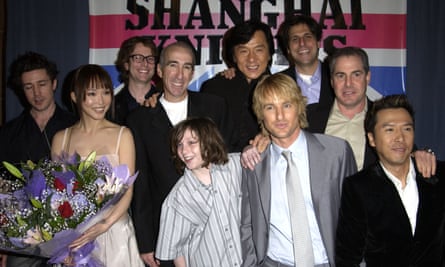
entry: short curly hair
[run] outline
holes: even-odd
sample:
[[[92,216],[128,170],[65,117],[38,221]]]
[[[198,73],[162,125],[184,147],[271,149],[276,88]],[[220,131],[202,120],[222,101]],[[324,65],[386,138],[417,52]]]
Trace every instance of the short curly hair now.
[[[19,56],[10,64],[10,74],[7,82],[9,87],[14,90],[18,93],[23,93],[22,73],[40,69],[45,69],[52,82],[56,79],[59,72],[55,63],[49,60],[43,55],[32,51],[29,51]]]

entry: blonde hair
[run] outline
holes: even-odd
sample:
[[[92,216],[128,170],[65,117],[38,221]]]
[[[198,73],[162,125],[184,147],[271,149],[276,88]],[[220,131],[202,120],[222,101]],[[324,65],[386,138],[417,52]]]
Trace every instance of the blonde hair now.
[[[286,99],[297,106],[298,117],[300,128],[306,128],[308,124],[306,116],[306,107],[307,99],[303,96],[299,87],[293,79],[289,76],[281,73],[264,76],[259,82],[253,93],[253,109],[257,117],[259,123],[264,133],[265,131],[263,119],[264,121],[263,109],[267,98],[274,96],[282,99]]]

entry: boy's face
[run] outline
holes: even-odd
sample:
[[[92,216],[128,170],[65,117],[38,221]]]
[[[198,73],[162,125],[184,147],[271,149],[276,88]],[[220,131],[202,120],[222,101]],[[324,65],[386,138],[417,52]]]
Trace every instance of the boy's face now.
[[[28,72],[24,72],[21,77],[24,93],[26,98],[28,102],[31,106],[31,110],[33,110],[36,112],[43,112],[47,110],[55,104],[54,96],[54,92],[57,86],[57,80],[52,81],[45,69],[36,69]]]
[[[203,168],[204,161],[202,157],[200,142],[196,134],[189,129],[187,129],[184,133],[183,137],[178,145],[177,150],[178,157],[183,161],[187,168],[193,171],[197,171]]]

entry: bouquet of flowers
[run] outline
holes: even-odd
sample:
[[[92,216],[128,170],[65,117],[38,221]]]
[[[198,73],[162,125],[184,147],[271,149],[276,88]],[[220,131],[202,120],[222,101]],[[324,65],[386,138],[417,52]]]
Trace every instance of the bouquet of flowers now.
[[[42,160],[37,163],[29,161],[21,165],[20,169],[9,163],[3,162],[6,171],[0,172],[0,249],[19,253],[37,255],[50,258],[50,263],[62,263],[67,256],[75,257],[76,262],[91,263],[88,266],[96,266],[101,265],[89,256],[94,247],[94,243],[83,246],[74,256],[67,246],[78,237],[86,229],[101,220],[108,208],[117,202],[136,178],[137,174],[131,176],[127,165],[121,165],[113,168],[105,157],[96,161],[96,152],[92,152],[84,161],[77,155],[62,157],[60,161]]]

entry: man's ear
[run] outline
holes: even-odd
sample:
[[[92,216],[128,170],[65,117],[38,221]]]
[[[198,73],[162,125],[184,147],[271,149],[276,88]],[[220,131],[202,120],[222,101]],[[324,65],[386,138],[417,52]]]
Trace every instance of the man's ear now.
[[[58,81],[57,79],[54,79],[52,83],[52,90],[55,91],[57,87]]]
[[[77,101],[76,96],[74,92],[71,92],[70,95],[71,100],[75,103],[77,103],[76,101],[76,99]]]
[[[367,135],[369,143],[371,147],[375,147],[376,146],[375,143],[374,137],[373,133],[369,132],[368,131]]]
[[[157,64],[157,73],[160,78],[162,78],[162,70],[160,64]]]

